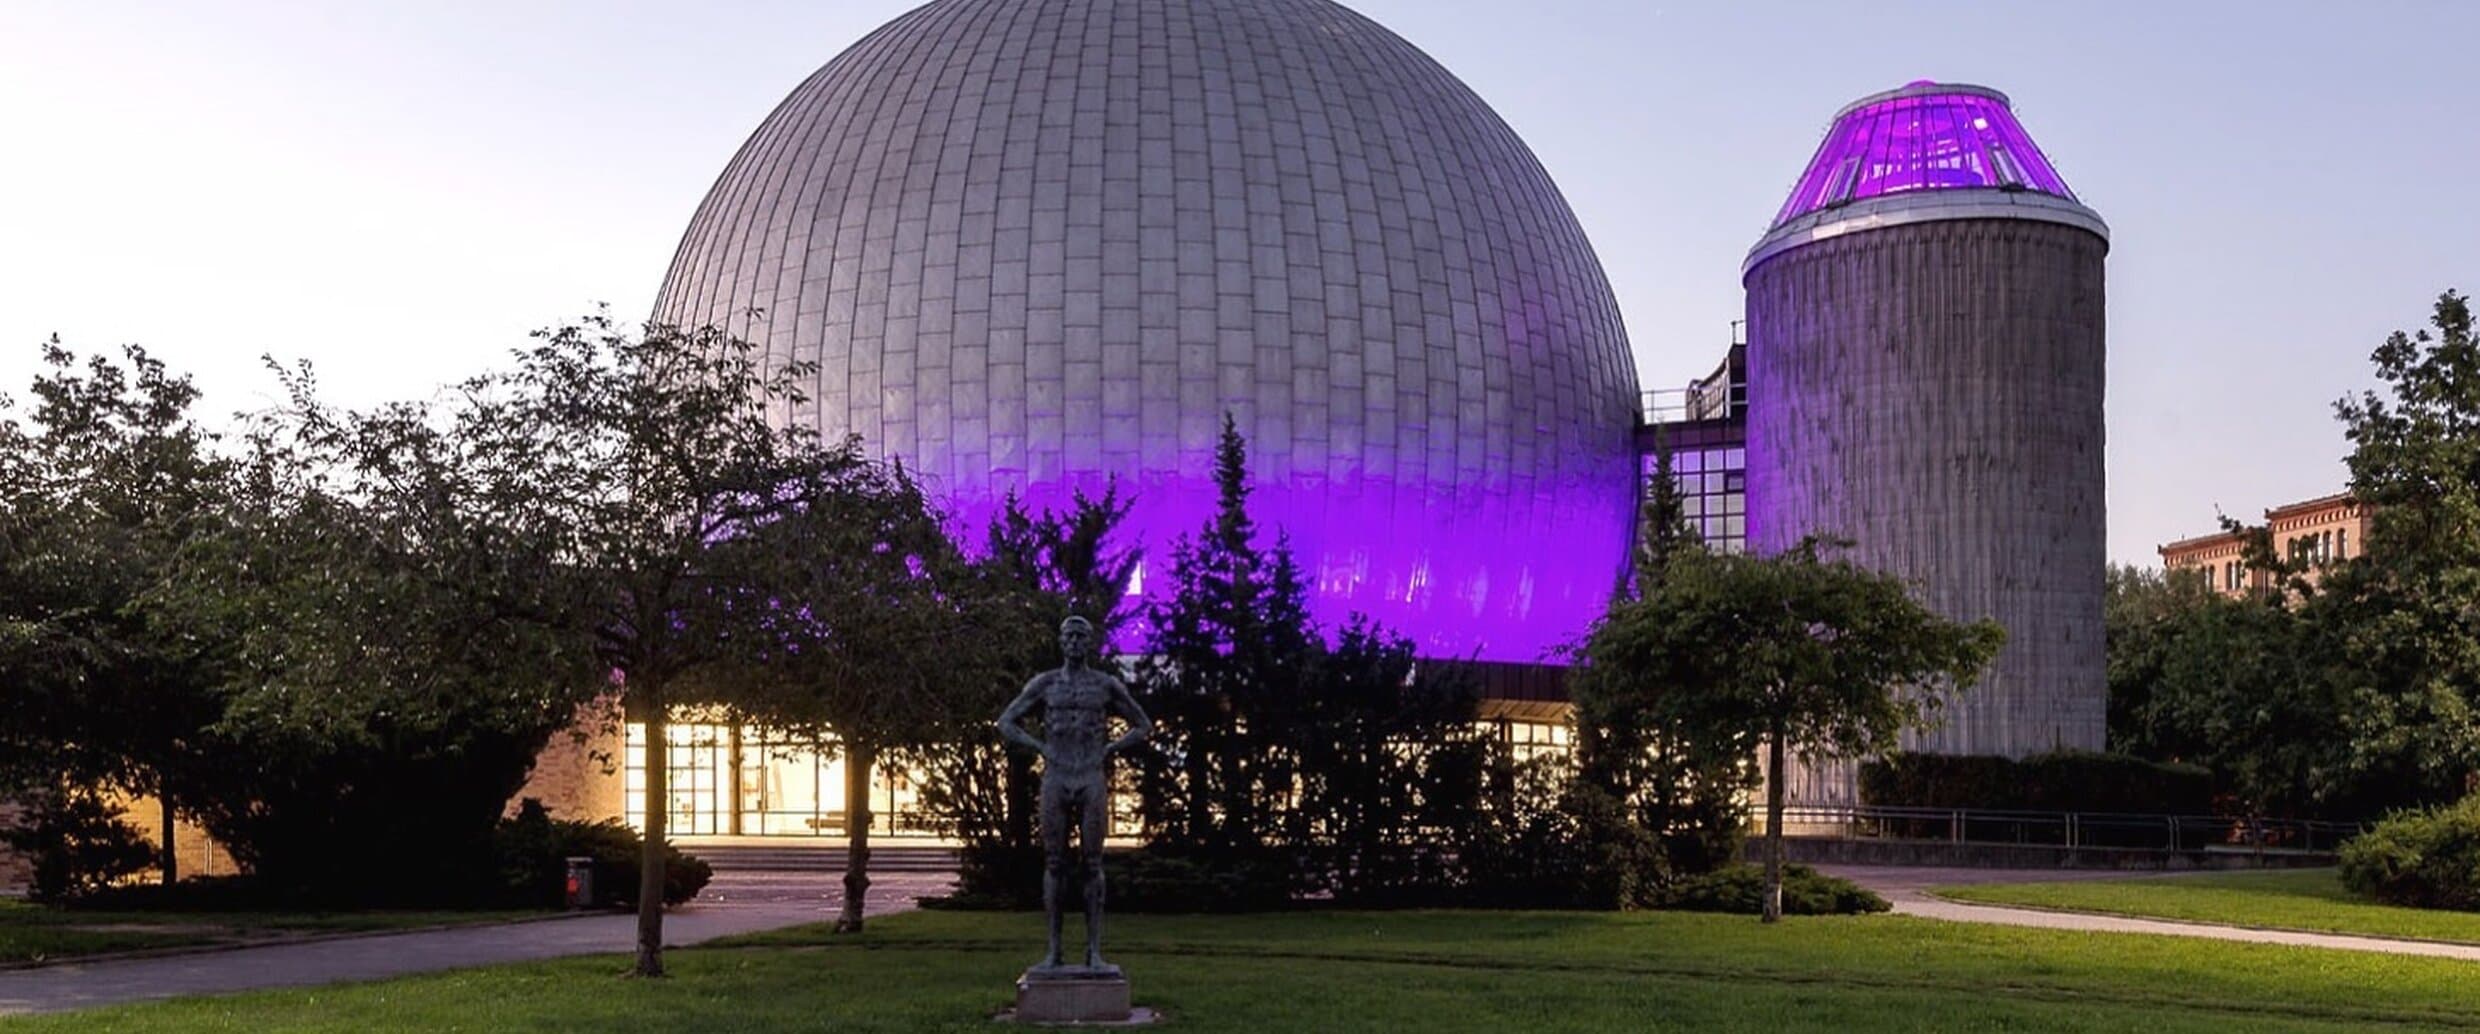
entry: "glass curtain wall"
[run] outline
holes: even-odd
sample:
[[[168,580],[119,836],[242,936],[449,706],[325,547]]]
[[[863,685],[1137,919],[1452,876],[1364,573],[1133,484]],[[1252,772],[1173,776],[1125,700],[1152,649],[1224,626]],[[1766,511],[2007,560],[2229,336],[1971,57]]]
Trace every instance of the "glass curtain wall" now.
[[[1737,444],[1701,447],[1681,447],[1672,450],[1673,475],[1686,518],[1709,548],[1722,553],[1744,552],[1746,540],[1746,450]],[[1643,475],[1649,482],[1656,474],[1658,458],[1650,455],[1643,458]]]
[[[847,832],[845,765],[833,741],[813,742],[761,727],[712,722],[679,722],[668,726],[668,830],[672,836],[741,836],[844,837]],[[882,763],[874,770],[871,790],[872,836],[936,836],[920,800],[918,774]],[[627,724],[625,762],[626,819],[634,828],[644,829],[644,724]]]
[[[679,722],[668,726],[668,832],[673,837],[739,836],[843,838],[846,834],[845,766],[831,739],[823,745],[759,727],[715,722]],[[881,764],[872,775],[872,837],[936,837],[938,833],[920,798],[918,773]],[[1569,728],[1565,723],[1503,720],[1483,722],[1483,730],[1508,746],[1517,762],[1566,755],[1572,748]],[[633,828],[644,829],[644,724],[630,723],[626,726],[625,819]],[[1110,814],[1111,836],[1132,838],[1142,829],[1130,772],[1122,765],[1115,775]]]

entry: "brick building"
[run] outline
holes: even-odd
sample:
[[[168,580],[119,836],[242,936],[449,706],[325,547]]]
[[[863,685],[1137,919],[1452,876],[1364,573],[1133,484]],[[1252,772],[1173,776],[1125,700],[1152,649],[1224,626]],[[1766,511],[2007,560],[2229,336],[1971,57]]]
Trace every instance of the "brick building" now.
[[[2166,571],[2173,576],[2204,577],[2209,588],[2230,598],[2271,588],[2270,572],[2249,567],[2244,554],[2246,539],[2252,531],[2268,531],[2275,556],[2306,565],[2304,576],[2312,586],[2320,577],[2320,567],[2365,554],[2372,509],[2346,491],[2264,510],[2264,523],[2238,531],[2227,531],[2179,540],[2157,548]]]

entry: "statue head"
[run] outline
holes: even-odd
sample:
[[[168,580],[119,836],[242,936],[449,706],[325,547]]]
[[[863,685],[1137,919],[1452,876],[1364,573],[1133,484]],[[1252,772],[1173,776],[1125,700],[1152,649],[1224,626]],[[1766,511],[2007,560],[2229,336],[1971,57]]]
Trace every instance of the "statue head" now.
[[[1059,629],[1061,650],[1071,662],[1081,662],[1090,658],[1095,643],[1096,633],[1093,624],[1083,617],[1072,615],[1063,621]]]

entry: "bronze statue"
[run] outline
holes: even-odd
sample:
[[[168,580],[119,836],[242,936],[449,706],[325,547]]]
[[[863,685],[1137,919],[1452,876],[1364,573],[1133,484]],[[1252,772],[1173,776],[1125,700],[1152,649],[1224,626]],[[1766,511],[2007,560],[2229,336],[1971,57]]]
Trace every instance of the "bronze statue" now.
[[[1045,852],[1044,901],[1048,922],[1048,954],[1034,972],[1063,970],[1061,954],[1063,915],[1060,893],[1069,873],[1069,827],[1075,826],[1083,867],[1083,904],[1087,939],[1083,970],[1116,975],[1117,968],[1102,961],[1100,950],[1104,890],[1103,847],[1108,828],[1107,757],[1136,745],[1151,734],[1152,724],[1120,680],[1088,665],[1097,638],[1091,622],[1072,615],[1060,625],[1060,646],[1066,658],[1061,668],[1036,675],[996,721],[1002,738],[1037,752],[1044,760],[1039,813]],[[1043,710],[1044,740],[1031,736],[1020,723],[1038,706]],[[1114,713],[1128,722],[1129,730],[1116,739],[1107,739],[1108,717]]]

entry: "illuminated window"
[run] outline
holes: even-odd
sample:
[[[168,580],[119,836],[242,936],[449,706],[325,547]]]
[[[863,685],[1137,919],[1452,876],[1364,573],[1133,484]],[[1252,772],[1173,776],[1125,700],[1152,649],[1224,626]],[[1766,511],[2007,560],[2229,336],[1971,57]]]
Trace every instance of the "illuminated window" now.
[[[683,720],[667,726],[667,832],[673,836],[846,836],[846,766],[831,741],[811,741],[763,727]],[[935,824],[921,804],[919,773],[882,763],[872,772],[870,809],[873,835],[935,835]],[[644,723],[629,723],[625,728],[624,817],[633,828],[644,829],[646,777],[643,762],[646,733]]]

